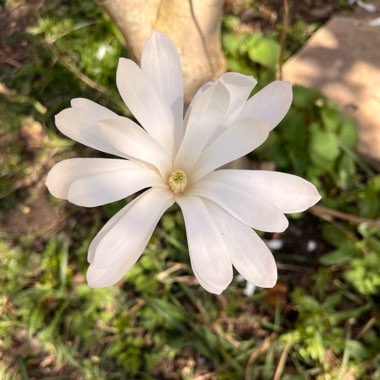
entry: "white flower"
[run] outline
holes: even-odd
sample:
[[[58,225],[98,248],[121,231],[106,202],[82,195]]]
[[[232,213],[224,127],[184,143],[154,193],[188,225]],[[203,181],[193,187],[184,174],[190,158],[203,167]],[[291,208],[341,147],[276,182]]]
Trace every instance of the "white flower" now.
[[[184,216],[192,269],[200,284],[209,292],[220,294],[233,279],[233,265],[246,280],[259,287],[273,287],[277,278],[277,269],[271,252],[253,229],[271,232],[283,232],[289,224],[284,214],[304,211],[321,198],[312,184],[296,176],[277,172],[246,170],[214,170],[250,152],[265,141],[269,133],[281,120],[289,109],[292,99],[290,83],[278,81],[272,83],[247,100],[256,82],[252,77],[234,73],[225,73],[217,82],[204,85],[195,96],[183,120],[183,83],[179,56],[174,45],[167,36],[155,31],[146,43],[142,53],[141,68],[129,59],[120,59],[117,71],[117,86],[124,101],[143,128],[131,120],[117,115],[111,111],[87,99],[73,99],[70,107],[56,115],[56,127],[68,137],[95,149],[117,156],[122,159],[84,158],[67,159],[55,165],[48,175],[46,185],[53,195],[81,206],[90,207],[102,205],[125,198],[138,191],[147,189],[110,219],[93,240],[89,248],[87,280],[91,287],[106,287],[119,281],[137,261],[144,250],[162,214],[176,201],[180,207]]]

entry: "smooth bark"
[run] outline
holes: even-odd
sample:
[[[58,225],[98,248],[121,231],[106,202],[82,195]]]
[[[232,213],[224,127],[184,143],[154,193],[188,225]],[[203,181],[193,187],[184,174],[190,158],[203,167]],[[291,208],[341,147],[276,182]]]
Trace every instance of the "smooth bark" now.
[[[106,10],[122,32],[128,46],[131,57],[139,63],[143,45],[153,30],[159,30],[167,34],[174,42],[180,54],[183,70],[185,89],[185,102],[189,103],[197,89],[206,82],[214,80],[225,71],[225,60],[221,48],[221,20],[223,4],[223,0],[97,0],[98,4]]]

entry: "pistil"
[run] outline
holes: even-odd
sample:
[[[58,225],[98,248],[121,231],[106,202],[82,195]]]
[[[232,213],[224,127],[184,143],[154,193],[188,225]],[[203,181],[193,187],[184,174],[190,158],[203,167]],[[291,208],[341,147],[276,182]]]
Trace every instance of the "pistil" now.
[[[181,170],[177,170],[173,172],[172,172],[170,176],[169,177],[168,183],[171,189],[175,194],[182,193],[185,189],[187,185],[187,177],[185,173]]]

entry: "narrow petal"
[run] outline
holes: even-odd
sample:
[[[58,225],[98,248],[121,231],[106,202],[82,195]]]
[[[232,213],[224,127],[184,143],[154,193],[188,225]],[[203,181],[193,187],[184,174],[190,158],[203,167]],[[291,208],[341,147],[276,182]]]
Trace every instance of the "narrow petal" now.
[[[106,117],[110,118],[118,115],[114,113],[114,112],[103,106],[102,106],[95,102],[91,100],[84,98],[75,98],[70,101],[72,108],[76,108],[85,110],[85,111],[89,112],[89,116],[96,119],[97,120],[99,120]]]
[[[277,280],[277,270],[275,261],[272,254],[266,245],[256,232],[223,210],[212,202],[206,200],[205,204],[208,209],[210,214],[214,220],[228,248],[231,260],[233,265],[242,276],[248,281],[256,286],[265,287],[273,287]]]
[[[215,83],[211,82],[207,82],[204,84],[198,89],[186,111],[183,124],[184,128],[186,129],[189,118],[193,107],[198,101],[197,99],[208,89],[213,86],[215,86]]]
[[[116,114],[106,108],[101,106],[96,103],[86,99],[73,99],[72,102],[73,108],[66,108],[55,116],[55,122],[58,129],[66,136],[80,143],[103,152],[118,156],[125,157],[120,152],[108,143],[100,132],[99,125],[99,119],[118,117]]]
[[[268,122],[269,130],[273,130],[284,117],[288,111],[292,102],[292,88],[290,82],[284,81],[274,81],[265,87],[248,100],[239,118],[254,118],[258,120],[264,120]]]
[[[179,197],[177,201],[183,212],[190,255],[191,264],[195,275],[201,285],[208,291],[212,293],[219,294],[227,287],[232,280],[233,273],[230,258],[224,241],[209,213],[203,201],[197,197]]]
[[[53,196],[63,199],[68,199],[69,189],[73,182],[85,177],[96,176],[109,173],[119,173],[134,168],[141,168],[140,166],[132,162],[126,160],[120,159],[85,158],[84,158],[71,158],[58,163],[49,171],[46,181],[46,185]]]
[[[155,31],[146,42],[142,51],[141,64],[141,69],[146,75],[149,81],[158,95],[162,100],[164,104],[168,106],[174,118],[176,139],[178,142],[183,136],[183,81],[180,57],[174,44],[163,32]]]
[[[104,135],[104,139],[117,149],[126,155],[144,161],[153,165],[161,172],[164,177],[170,174],[171,168],[170,156],[164,148],[159,144],[143,129],[131,120],[123,117],[116,117],[118,118],[105,119],[100,122],[100,129]]]
[[[251,227],[262,231],[271,232],[283,232],[288,226],[288,221],[280,209],[264,199],[251,194],[243,188],[232,185],[210,180],[206,177],[191,187],[188,191],[189,194],[204,197],[214,202],[245,224]]]
[[[117,222],[107,232],[97,244],[96,250],[92,258],[92,263],[97,267],[110,267],[121,262],[123,257],[130,259],[130,262],[134,263],[144,250],[158,222],[162,215],[174,202],[173,193],[163,188],[156,187],[146,191],[139,198]]]
[[[208,146],[203,151],[193,171],[192,176],[193,181],[197,181],[213,170],[247,154],[262,144],[268,136],[269,132],[268,128],[265,122],[249,119],[243,119],[236,122],[221,134]]]
[[[223,124],[227,126],[231,124],[235,120],[242,110],[246,102],[246,101],[257,82],[252,76],[243,75],[239,73],[227,72],[220,77],[218,81],[220,81],[227,89],[230,95],[229,99],[230,99],[228,107],[225,118]]]
[[[139,191],[149,187],[157,186],[166,187],[159,175],[154,171],[138,165],[130,161],[126,161],[129,165],[125,169],[116,170],[84,177],[78,179],[71,184],[68,194],[68,200],[77,205],[87,207],[94,207],[114,202],[125,198]]]
[[[285,213],[294,213],[304,211],[318,202],[321,198],[317,190],[313,184],[297,176],[289,174],[278,172],[258,170],[227,170],[214,171],[207,176],[208,179],[218,181],[244,189],[254,196],[267,200],[280,209]]]
[[[140,256],[140,255],[133,259],[130,258],[113,266],[105,268],[95,266],[94,264],[90,264],[86,276],[88,284],[91,288],[102,288],[107,287],[113,285],[123,278],[129,270],[136,262]]]
[[[89,267],[86,275],[89,286],[93,288],[100,288],[110,286],[116,283],[124,276],[140,257],[142,252],[137,251],[133,254],[125,257],[121,256],[119,262],[109,267],[97,267],[94,263],[94,258],[99,244],[102,240],[113,227],[123,219],[128,212],[144,194],[143,194],[132,201],[113,216],[103,227],[97,234],[92,241],[89,247],[87,260],[91,263]]]
[[[203,149],[220,124],[229,102],[229,94],[225,87],[220,84],[208,88],[193,102],[186,128],[185,135],[174,162],[174,168],[189,171],[200,155]]]
[[[122,220],[131,208],[143,195],[143,194],[132,201],[113,216],[103,227],[97,234],[92,241],[89,247],[87,260],[91,263],[87,272],[87,280],[90,287],[97,288],[107,287],[114,284],[120,280],[129,270],[133,266],[140,256],[139,251],[136,251],[134,255],[123,257],[120,258],[120,262],[114,265],[107,267],[98,267],[93,264],[96,250],[99,244],[109,231],[121,220]]]
[[[120,58],[117,70],[117,76],[116,80],[119,91],[122,98],[132,113],[150,135],[163,147],[171,154],[174,142],[174,130],[175,126],[173,116],[170,111],[169,105],[164,104],[157,93],[144,72],[132,60]]]
[[[116,225],[120,222],[134,205],[142,198],[145,193],[143,193],[130,202],[109,219],[108,221],[96,235],[90,244],[88,251],[87,259],[89,263],[94,264],[95,254],[99,245],[102,240],[112,229]]]

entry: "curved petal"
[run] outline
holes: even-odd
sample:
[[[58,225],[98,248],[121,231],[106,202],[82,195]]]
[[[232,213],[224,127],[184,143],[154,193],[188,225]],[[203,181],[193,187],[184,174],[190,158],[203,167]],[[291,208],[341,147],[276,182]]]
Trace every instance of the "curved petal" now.
[[[196,181],[203,177],[210,172],[215,169],[247,154],[262,144],[268,137],[269,131],[265,122],[249,119],[243,119],[236,122],[217,137],[210,145],[205,148],[193,170],[192,177],[192,181]]]
[[[107,287],[113,285],[123,278],[129,270],[136,262],[140,256],[140,255],[133,260],[130,258],[113,266],[105,268],[95,266],[94,264],[90,264],[86,276],[88,284],[91,288],[102,288]]]
[[[304,211],[318,202],[321,197],[313,184],[297,176],[280,172],[257,170],[231,170],[227,169],[212,172],[207,177],[207,179],[218,181],[244,189],[254,196],[259,197],[268,201],[280,209],[285,213],[294,213]]]
[[[135,204],[135,203],[139,201],[145,193],[143,193],[137,197],[130,202],[109,219],[108,221],[96,235],[91,242],[89,246],[87,257],[88,262],[92,264],[94,263],[95,254],[99,244],[109,231],[123,219],[128,212]]]
[[[198,102],[197,98],[201,96],[204,92],[212,86],[215,86],[215,83],[211,82],[207,82],[204,84],[198,89],[186,111],[183,124],[185,129],[186,129],[189,118],[194,104],[195,104]]]
[[[176,139],[177,144],[183,136],[183,84],[181,63],[179,55],[173,42],[162,32],[154,31],[143,47],[141,59],[141,69],[146,75],[149,81],[158,95],[169,108],[174,118]]]
[[[218,227],[228,248],[231,260],[233,265],[242,276],[248,281],[256,286],[265,287],[273,287],[277,280],[277,270],[275,261],[272,254],[269,249],[257,233],[247,226],[239,221],[212,202],[206,200],[205,204]]]
[[[188,194],[204,197],[214,202],[245,224],[251,227],[262,231],[271,232],[283,232],[288,226],[288,221],[280,209],[264,199],[253,195],[244,189],[217,181],[208,180],[208,176],[194,185],[188,190]]]
[[[70,103],[72,108],[75,108],[82,109],[89,112],[91,117],[95,118],[95,119],[99,120],[106,117],[110,118],[111,117],[117,116],[117,114],[105,107],[91,100],[84,98],[75,98],[70,101]]]
[[[203,149],[220,124],[229,102],[229,94],[225,87],[220,84],[208,88],[199,96],[198,96],[192,104],[191,112],[187,124],[184,138],[174,161],[174,168],[182,170],[186,172],[190,171],[193,166],[200,155]]]
[[[117,117],[119,118],[105,119],[100,122],[100,128],[106,141],[126,155],[149,163],[156,167],[161,173],[165,177],[171,173],[171,166],[170,157],[163,147],[156,142],[147,132],[131,120],[123,117]]]
[[[119,159],[87,158],[71,158],[58,163],[49,171],[46,181],[46,185],[53,196],[63,199],[68,199],[69,189],[73,182],[84,177],[95,176],[109,173],[122,172],[135,167],[138,168],[142,168],[142,167],[130,161]]]
[[[238,116],[242,110],[244,106],[246,101],[254,87],[257,84],[257,80],[250,76],[232,72],[227,72],[221,76],[218,80],[226,87],[230,95],[229,99],[230,99],[229,105],[226,113],[226,117],[222,124],[227,126],[231,124]]]
[[[119,116],[106,108],[101,106],[96,103],[86,99],[73,99],[71,103],[74,108],[68,108],[63,110],[55,116],[55,122],[58,129],[66,136],[80,143],[103,152],[118,156],[124,157],[124,155],[116,149],[105,140],[100,132],[99,123],[100,119],[117,117]]]
[[[158,222],[162,215],[174,202],[173,193],[163,188],[156,187],[148,190],[142,194],[139,198],[106,233],[97,244],[95,252],[91,256],[92,260],[92,264],[99,268],[111,267],[121,262],[123,258],[128,258],[132,264],[134,263],[144,250]]]
[[[117,201],[125,198],[139,191],[149,187],[156,186],[166,187],[159,175],[151,170],[140,166],[134,163],[129,161],[130,166],[124,169],[107,172],[80,178],[73,182],[69,189],[68,196],[69,201],[77,205],[87,207],[95,207]]]
[[[248,100],[239,118],[252,118],[260,120],[264,120],[268,122],[269,130],[273,130],[284,117],[288,111],[292,102],[293,95],[292,94],[292,87],[289,81],[274,81],[265,87]]]
[[[133,255],[120,258],[120,262],[109,267],[98,267],[93,264],[95,253],[100,242],[107,234],[119,221],[123,219],[130,209],[142,196],[143,194],[132,201],[113,216],[103,227],[97,234],[92,241],[89,247],[87,259],[91,263],[89,267],[86,275],[89,286],[95,288],[100,288],[109,286],[114,284],[120,280],[136,262],[140,256],[139,251],[136,251],[134,257]]]
[[[197,197],[178,197],[177,202],[181,208],[184,216],[191,263],[195,275],[201,285],[208,291],[212,293],[219,294],[227,287],[232,280],[233,274],[230,258],[224,241],[202,200]]]
[[[144,72],[132,60],[120,58],[117,70],[117,75],[116,80],[119,91],[122,98],[132,113],[150,135],[163,147],[171,154],[174,142],[174,128],[175,128],[173,116],[169,109],[169,105],[164,104],[161,100]]]

